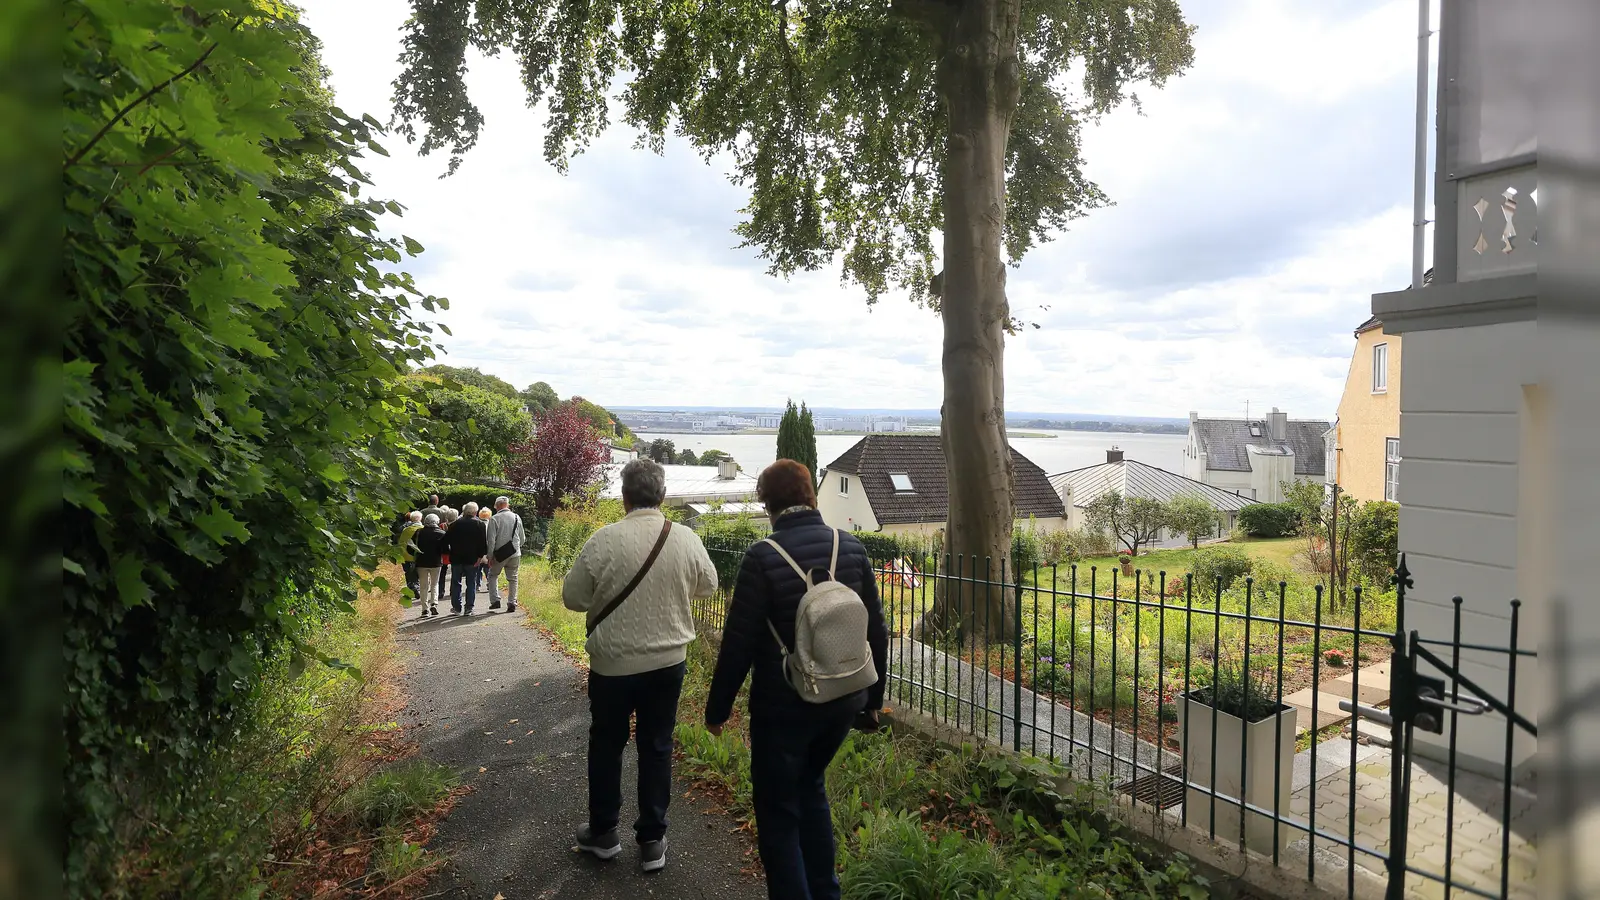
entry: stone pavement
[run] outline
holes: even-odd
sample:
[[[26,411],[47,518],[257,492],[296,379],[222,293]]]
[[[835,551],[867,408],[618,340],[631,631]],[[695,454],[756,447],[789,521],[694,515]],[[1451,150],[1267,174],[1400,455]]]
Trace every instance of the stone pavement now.
[[[1389,699],[1389,663],[1383,662],[1361,666],[1358,673],[1353,670],[1325,680],[1315,688],[1307,687],[1284,697],[1284,703],[1297,709],[1297,734],[1307,731],[1314,719],[1317,731],[1349,720],[1352,714],[1340,710],[1339,703],[1356,696],[1359,689],[1359,702],[1369,706],[1386,707]],[[1330,670],[1325,667],[1321,670],[1325,673]]]

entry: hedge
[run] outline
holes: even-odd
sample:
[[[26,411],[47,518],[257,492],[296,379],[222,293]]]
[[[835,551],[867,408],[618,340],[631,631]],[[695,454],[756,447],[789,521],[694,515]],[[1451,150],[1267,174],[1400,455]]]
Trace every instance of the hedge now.
[[[507,497],[510,502],[510,507],[522,520],[524,527],[524,539],[523,552],[530,553],[542,551],[547,543],[551,520],[536,517],[533,499],[524,493],[507,488],[481,484],[445,483],[434,488],[431,492],[439,494],[441,505],[460,510],[469,502],[477,503],[479,507],[493,509],[494,501],[501,496]],[[418,499],[414,508],[419,510],[427,506],[429,500],[425,496]]]
[[[1263,503],[1246,506],[1238,513],[1238,524],[1250,537],[1273,538],[1293,535],[1297,530],[1299,518],[1296,510],[1292,505],[1285,503]]]

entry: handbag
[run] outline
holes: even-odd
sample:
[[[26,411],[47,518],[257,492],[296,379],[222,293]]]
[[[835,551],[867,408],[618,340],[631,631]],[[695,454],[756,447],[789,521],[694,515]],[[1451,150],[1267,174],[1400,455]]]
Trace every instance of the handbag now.
[[[662,550],[671,530],[672,524],[670,519],[664,521],[662,529],[655,544],[639,570],[633,578],[615,598],[611,600],[587,626],[586,636],[592,635],[598,626],[620,606],[635,589],[650,569]]]
[[[513,533],[506,542],[494,550],[492,555],[495,563],[502,563],[516,553],[522,530],[520,517],[515,523]]]

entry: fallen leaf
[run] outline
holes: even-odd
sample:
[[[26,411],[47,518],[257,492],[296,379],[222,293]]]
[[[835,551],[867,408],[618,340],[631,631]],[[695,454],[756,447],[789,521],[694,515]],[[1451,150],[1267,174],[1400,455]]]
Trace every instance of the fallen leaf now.
[[[535,733],[534,732],[533,730],[529,730],[526,734],[525,736],[530,736]]]
[[[520,721],[519,720],[514,718],[508,721],[508,724],[516,724]]]
[[[482,733],[485,735],[491,735],[495,732],[491,731],[486,731]]]
[[[354,847],[348,847],[343,850],[343,855],[347,856],[352,855],[358,853],[360,848]]]
[[[533,686],[537,687],[537,686],[541,686],[542,682],[535,682]]]
[[[486,767],[480,767],[478,771],[479,771],[480,775],[482,773],[486,773],[487,770]]]
[[[505,899],[502,893],[497,892],[493,900],[505,900]]]
[[[490,682],[494,679],[490,678],[485,678],[484,681],[486,683]]]
[[[514,739],[509,739],[505,741],[505,744],[509,745],[514,743]]]

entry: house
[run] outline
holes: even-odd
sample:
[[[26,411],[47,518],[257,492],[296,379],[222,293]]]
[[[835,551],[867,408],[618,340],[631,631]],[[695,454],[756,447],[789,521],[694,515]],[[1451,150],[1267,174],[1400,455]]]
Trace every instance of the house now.
[[[1259,502],[1280,502],[1283,498],[1281,483],[1297,481],[1324,483],[1326,468],[1326,436],[1331,424],[1316,420],[1293,420],[1275,408],[1262,419],[1199,418],[1198,413],[1191,412],[1183,476]]]
[[[663,505],[669,507],[686,507],[693,503],[728,502],[750,502],[756,499],[756,478],[741,471],[733,459],[725,459],[712,466],[663,465],[667,490]],[[613,464],[606,467],[606,485],[600,496],[607,499],[621,499],[621,465]]]
[[[1412,287],[1371,296],[1371,310],[1386,334],[1404,337],[1398,476],[1403,483],[1398,540],[1415,585],[1406,594],[1405,625],[1425,639],[1450,641],[1454,622],[1452,597],[1462,597],[1460,673],[1485,693],[1535,717],[1543,702],[1538,659],[1519,660],[1513,698],[1508,653],[1488,650],[1509,645],[1511,598],[1521,598],[1522,650],[1537,650],[1537,628],[1552,593],[1550,545],[1564,536],[1548,523],[1557,483],[1565,501],[1594,496],[1598,478],[1549,476],[1553,429],[1574,419],[1552,415],[1544,377],[1552,348],[1564,346],[1600,359],[1590,330],[1539,327],[1539,166],[1536,116],[1521,114],[1536,107],[1538,97],[1519,73],[1521,11],[1507,5],[1445,3],[1440,10],[1433,186],[1434,215],[1426,216],[1427,176],[1419,159]],[[1462,766],[1498,774],[1501,765],[1527,765],[1538,739],[1521,731],[1508,761],[1504,719],[1462,716],[1454,736],[1448,721],[1441,736],[1417,731],[1415,752],[1444,759],[1453,745]],[[1423,278],[1423,231],[1433,223],[1432,279]]]
[[[775,429],[780,427],[782,416],[779,414],[759,414],[754,417],[755,427],[766,429]]]
[[[725,517],[748,516],[765,523],[767,514],[765,506],[756,500],[746,501],[716,502],[694,502],[686,504],[684,508],[688,515],[685,523],[697,530],[710,520],[720,516]]]
[[[823,469],[817,504],[826,522],[836,528],[899,534],[931,535],[945,527],[948,509],[948,484],[940,435],[889,433],[866,435]],[[1015,501],[1019,523],[1025,526],[1031,517],[1038,528],[1047,530],[1065,528],[1066,514],[1061,501],[1043,470],[1014,449],[1010,451],[1015,474]]]
[[[1356,345],[1333,428],[1328,433],[1326,477],[1329,484],[1338,484],[1342,492],[1360,501],[1398,501],[1398,478],[1400,454],[1401,335],[1387,333],[1380,318],[1374,315],[1355,330]]]
[[[603,440],[602,442],[607,448],[610,455],[610,464],[623,465],[630,461],[639,457],[639,451],[634,448],[627,448],[619,446],[611,440]]]
[[[1126,498],[1143,498],[1164,502],[1186,495],[1198,496],[1216,509],[1221,525],[1220,534],[1227,534],[1235,526],[1239,510],[1256,502],[1237,493],[1223,490],[1147,464],[1125,458],[1122,449],[1107,450],[1107,461],[1103,463],[1050,476],[1050,483],[1063,502],[1068,527],[1074,529],[1087,527],[1085,508],[1096,499],[1113,489]],[[1172,541],[1183,537],[1164,532],[1158,541]]]

